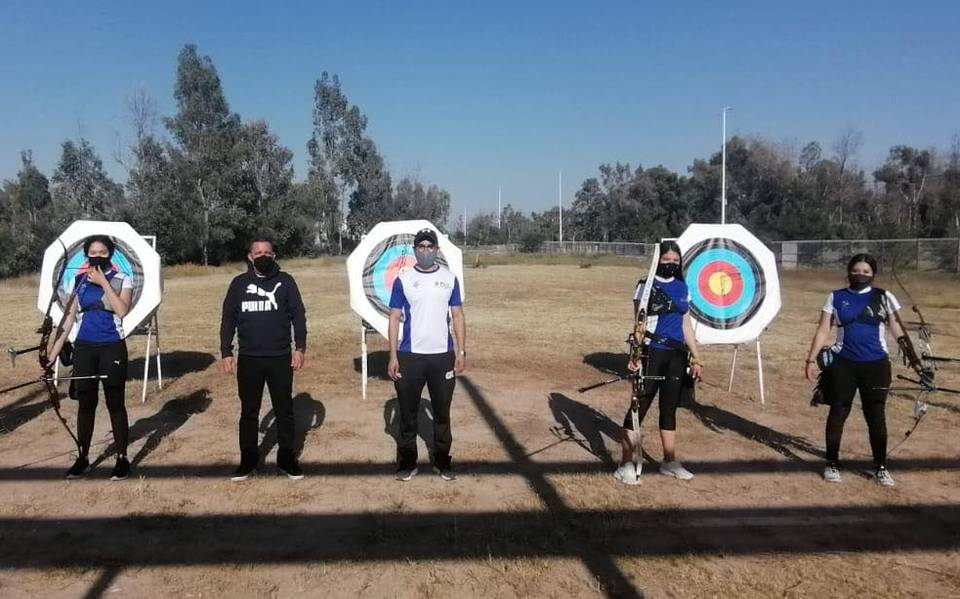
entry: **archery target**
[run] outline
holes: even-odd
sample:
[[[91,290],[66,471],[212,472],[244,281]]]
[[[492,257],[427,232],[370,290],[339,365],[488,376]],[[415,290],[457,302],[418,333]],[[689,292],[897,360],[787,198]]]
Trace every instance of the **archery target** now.
[[[401,272],[414,266],[416,262],[413,243],[416,232],[425,228],[433,229],[437,233],[439,249],[437,261],[450,269],[459,279],[462,298],[464,294],[461,251],[449,241],[449,239],[427,220],[383,222],[374,226],[350,255],[347,261],[351,308],[384,337],[388,336],[389,302],[394,281]]]
[[[761,242],[740,225],[691,225],[678,240],[683,256],[683,270],[691,298],[690,311],[696,324],[697,340],[701,343],[741,343],[755,339],[777,314],[780,307],[779,285],[774,255]]]
[[[50,310],[55,322],[62,318],[65,306],[71,294],[76,276],[85,273],[89,267],[82,245],[87,237],[94,235],[108,235],[116,246],[111,261],[115,268],[129,277],[133,285],[130,310],[122,319],[123,335],[127,336],[153,313],[160,304],[162,283],[160,269],[160,256],[128,223],[107,221],[75,221],[58,237],[63,244],[56,240],[45,250],[37,306],[45,314],[55,285],[56,297]],[[65,261],[67,265],[57,286],[57,280]],[[64,245],[67,251],[64,257]]]

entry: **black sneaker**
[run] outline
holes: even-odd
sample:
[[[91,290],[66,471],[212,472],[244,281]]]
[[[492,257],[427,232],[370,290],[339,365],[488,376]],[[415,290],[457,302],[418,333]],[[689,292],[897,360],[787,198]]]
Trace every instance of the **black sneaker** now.
[[[411,468],[405,467],[400,467],[396,472],[396,479],[399,481],[410,481],[418,472],[417,466],[415,466]]]
[[[302,469],[295,458],[289,458],[282,461],[278,461],[278,469],[290,479],[293,480],[300,480],[304,478],[304,475]]]
[[[85,456],[79,456],[76,460],[72,467],[68,471],[66,475],[66,480],[71,480],[80,478],[85,474],[89,467],[89,459]]]
[[[235,482],[247,480],[256,470],[256,463],[242,463],[238,466],[231,477],[231,481],[235,481]]]
[[[442,467],[435,465],[433,467],[434,472],[438,474],[444,481],[453,481],[457,478],[455,473],[451,466]]]
[[[121,455],[117,458],[115,467],[112,472],[110,480],[113,481],[120,481],[128,478],[130,470],[130,464],[126,456]]]

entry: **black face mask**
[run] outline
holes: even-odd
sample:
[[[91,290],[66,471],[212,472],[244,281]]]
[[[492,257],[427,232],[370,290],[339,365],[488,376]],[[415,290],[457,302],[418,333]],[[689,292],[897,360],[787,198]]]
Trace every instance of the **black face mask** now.
[[[98,268],[102,272],[106,273],[111,267],[111,261],[109,257],[95,256],[91,257],[88,257],[88,262],[91,268]]]
[[[681,269],[680,264],[674,263],[660,263],[657,268],[656,275],[664,279],[674,278],[680,275]]]
[[[871,285],[874,276],[861,274],[848,274],[849,288],[855,291],[860,291]]]
[[[267,256],[258,256],[253,261],[253,265],[257,272],[261,274],[267,274],[274,268],[275,262],[273,257]]]

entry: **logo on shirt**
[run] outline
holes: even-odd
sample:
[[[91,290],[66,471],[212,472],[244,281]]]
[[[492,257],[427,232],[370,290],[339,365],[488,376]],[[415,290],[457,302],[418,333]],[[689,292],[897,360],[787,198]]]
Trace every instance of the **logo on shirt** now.
[[[278,281],[271,291],[267,291],[254,284],[248,284],[245,293],[267,298],[264,300],[250,300],[241,302],[241,312],[257,312],[274,311],[279,309],[275,296],[277,290],[283,283]]]

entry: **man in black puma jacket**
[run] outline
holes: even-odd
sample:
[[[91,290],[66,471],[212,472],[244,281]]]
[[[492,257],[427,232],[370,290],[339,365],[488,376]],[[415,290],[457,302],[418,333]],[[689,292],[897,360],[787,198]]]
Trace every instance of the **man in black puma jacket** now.
[[[264,384],[268,387],[276,419],[278,446],[277,465],[290,479],[298,480],[304,477],[294,452],[294,419],[292,397],[293,371],[303,367],[307,336],[305,310],[299,290],[292,276],[282,271],[276,263],[274,245],[270,240],[252,241],[248,250],[249,270],[232,280],[223,303],[220,335],[223,371],[228,373],[236,371],[241,408],[239,427],[240,463],[231,480],[240,481],[247,479],[255,470],[259,461],[258,446],[258,423]],[[233,358],[233,340],[236,331],[238,340],[238,358]],[[291,324],[293,329],[293,349],[291,353]]]

